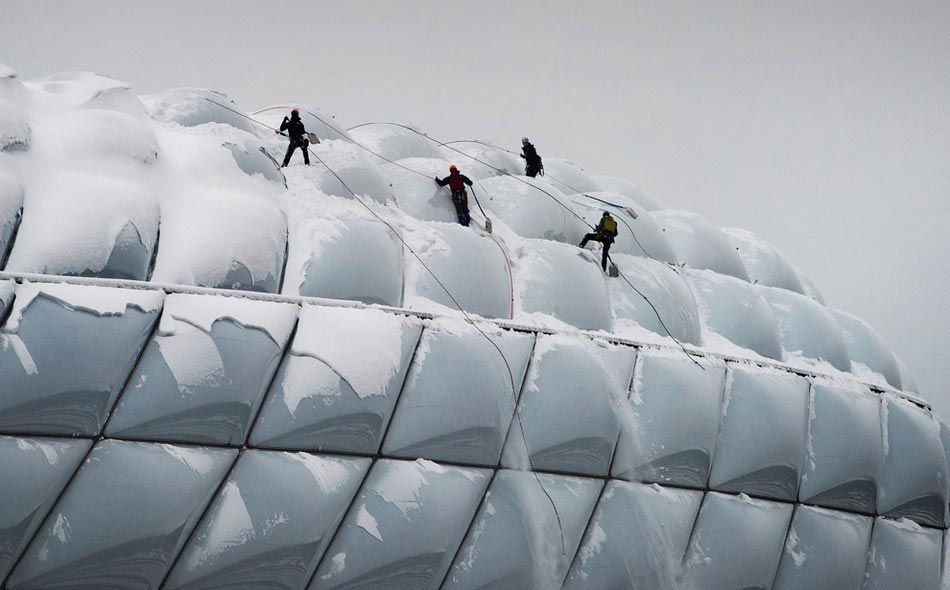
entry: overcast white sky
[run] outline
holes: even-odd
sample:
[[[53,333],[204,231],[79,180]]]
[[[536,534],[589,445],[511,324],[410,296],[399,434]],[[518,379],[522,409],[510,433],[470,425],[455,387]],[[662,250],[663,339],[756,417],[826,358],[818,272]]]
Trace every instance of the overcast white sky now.
[[[28,78],[66,70],[89,70],[121,78],[144,94],[175,86],[200,86],[225,91],[247,110],[283,101],[306,102],[326,108],[347,126],[380,119],[416,123],[441,140],[483,138],[516,148],[522,135],[531,135],[543,156],[571,158],[592,173],[612,174],[636,181],[670,208],[695,210],[717,225],[746,227],[773,243],[818,284],[830,306],[854,313],[872,324],[909,366],[923,392],[942,416],[950,418],[950,315],[947,301],[950,267],[950,2],[809,1],[637,2],[483,0],[478,2],[352,0],[318,1],[107,1],[61,2],[0,0],[0,59]]]

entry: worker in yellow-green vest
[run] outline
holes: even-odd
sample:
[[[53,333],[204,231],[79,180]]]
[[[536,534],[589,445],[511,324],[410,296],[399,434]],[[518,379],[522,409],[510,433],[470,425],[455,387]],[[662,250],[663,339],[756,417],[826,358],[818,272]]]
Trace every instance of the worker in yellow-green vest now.
[[[602,268],[606,273],[609,254],[609,249],[618,234],[617,226],[617,222],[609,213],[605,211],[600,221],[593,232],[586,234],[579,246],[583,249],[589,241],[595,241],[599,242],[603,245],[602,254]]]

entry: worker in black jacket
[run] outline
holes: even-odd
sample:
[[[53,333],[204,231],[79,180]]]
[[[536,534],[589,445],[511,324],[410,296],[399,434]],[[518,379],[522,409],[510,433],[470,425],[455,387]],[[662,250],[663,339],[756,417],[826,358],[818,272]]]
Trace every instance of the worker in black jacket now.
[[[309,154],[309,141],[305,127],[300,117],[299,110],[294,108],[289,119],[285,116],[280,127],[280,132],[286,132],[290,139],[290,142],[283,162],[282,167],[287,167],[294,152],[297,148],[301,149],[304,159],[306,165],[310,165]]]
[[[530,142],[528,137],[522,138],[522,154],[519,156],[526,161],[525,174],[530,177],[537,177],[539,174],[543,176],[543,164],[541,158],[538,154],[535,147]]]
[[[460,173],[457,167],[454,164],[449,167],[450,172],[449,176],[442,179],[436,177],[434,181],[443,187],[448,185],[451,190],[452,200],[457,212],[458,222],[464,226],[468,226],[470,222],[470,216],[465,185],[472,186],[472,180]]]

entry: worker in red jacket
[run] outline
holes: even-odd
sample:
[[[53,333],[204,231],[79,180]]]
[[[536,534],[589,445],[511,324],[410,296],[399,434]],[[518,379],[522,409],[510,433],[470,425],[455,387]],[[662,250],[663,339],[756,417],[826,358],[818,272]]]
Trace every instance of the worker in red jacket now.
[[[451,190],[451,196],[457,212],[458,222],[464,226],[468,226],[470,222],[470,217],[467,196],[465,185],[472,186],[472,180],[460,173],[457,167],[454,164],[449,167],[450,175],[442,179],[436,177],[435,182],[443,187],[448,185]]]

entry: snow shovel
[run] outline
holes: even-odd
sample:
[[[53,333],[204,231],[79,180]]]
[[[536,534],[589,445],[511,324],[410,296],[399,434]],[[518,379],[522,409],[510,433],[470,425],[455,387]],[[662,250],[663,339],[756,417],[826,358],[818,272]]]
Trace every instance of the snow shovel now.
[[[319,139],[315,133],[307,132],[307,136],[311,144],[320,144],[320,140]]]

